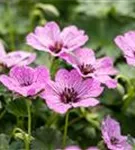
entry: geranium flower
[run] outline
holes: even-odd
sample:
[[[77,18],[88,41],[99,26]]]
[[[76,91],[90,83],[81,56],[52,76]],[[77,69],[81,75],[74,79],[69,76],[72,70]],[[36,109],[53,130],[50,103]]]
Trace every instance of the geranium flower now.
[[[66,113],[67,110],[74,107],[74,108],[79,107],[87,107],[92,106],[90,107],[97,105],[99,102],[95,97],[99,96],[102,92],[103,91],[103,87],[101,87],[99,82],[92,79],[89,79],[83,80],[76,70],[67,71],[66,69],[60,69],[57,73],[55,77],[55,81],[51,81],[46,88],[45,92],[42,93],[41,97],[45,99],[47,104],[50,109],[52,109],[57,112],[62,114]]]
[[[54,22],[47,22],[44,27],[36,27],[34,33],[30,33],[26,38],[27,44],[38,50],[40,50],[45,51],[50,53],[54,56],[59,56],[64,52],[69,52],[74,50],[85,44],[88,39],[88,38],[87,34],[86,36],[83,30],[79,30],[76,26],[71,26],[65,27],[61,32],[59,26]]]
[[[107,117],[102,123],[102,129],[101,127],[102,135],[103,139],[108,148],[108,149],[113,150],[132,150],[131,146],[129,145],[127,141],[127,137],[122,135],[121,136],[120,126],[118,122],[112,119],[108,116]]]
[[[10,67],[12,67],[16,65],[28,65],[32,63],[35,59],[36,58],[36,54],[35,53],[31,53],[23,51],[18,51],[6,53],[6,52],[2,43],[0,41],[0,64],[4,65],[9,68]]]
[[[110,88],[115,88],[117,86],[117,82],[116,80],[111,78],[110,76],[115,75],[117,73],[116,69],[113,68],[113,62],[111,58],[109,57],[104,57],[96,60],[95,55],[93,51],[93,50],[86,48],[80,48],[76,50],[71,54],[68,54],[64,53],[61,57],[67,61],[69,63],[75,68],[77,69],[81,76],[85,78],[90,77],[91,77],[104,84]]]
[[[115,38],[114,40],[116,44],[122,51],[124,55],[124,57],[125,57],[128,64],[131,65],[135,66],[135,41],[134,43],[135,39],[135,31],[130,31],[124,34],[125,35],[120,35]]]
[[[49,74],[48,70],[44,67],[40,66],[34,69],[30,67],[26,66],[14,66],[10,71],[9,76],[5,75],[1,75],[0,77],[0,81],[10,90],[19,94],[26,97],[27,96],[33,96],[37,94],[43,90],[44,90],[45,84],[49,79]]]

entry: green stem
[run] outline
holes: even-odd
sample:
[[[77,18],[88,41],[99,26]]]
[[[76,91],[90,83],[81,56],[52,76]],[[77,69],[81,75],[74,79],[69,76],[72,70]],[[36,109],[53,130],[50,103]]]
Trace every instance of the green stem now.
[[[31,104],[29,100],[27,100],[26,104],[27,104],[28,118],[28,137],[26,141],[27,141],[26,144],[26,150],[30,150],[30,146],[31,136]]]
[[[72,120],[70,120],[72,121],[68,123],[68,127],[75,123],[79,121],[83,118],[85,117],[83,116],[81,116],[76,118]],[[64,130],[64,126],[62,126],[61,130]]]
[[[52,125],[55,120],[56,122],[56,120],[58,116],[56,112],[55,113],[54,111],[48,120],[46,124],[47,127],[50,127]]]
[[[6,113],[6,109],[4,109],[0,115],[0,119],[2,119],[2,118],[5,114]]]
[[[65,123],[64,132],[63,139],[62,148],[64,149],[66,145],[66,141],[67,135],[68,126],[69,114],[69,110],[66,114]]]

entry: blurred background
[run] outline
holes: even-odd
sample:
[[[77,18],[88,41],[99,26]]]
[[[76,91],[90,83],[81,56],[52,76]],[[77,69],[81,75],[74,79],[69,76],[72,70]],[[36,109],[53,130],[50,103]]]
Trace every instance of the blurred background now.
[[[135,30],[135,0],[0,0],[0,38],[3,42],[7,51],[21,50],[25,50],[34,51],[30,47],[26,45],[25,36],[30,32],[34,31],[34,28],[38,25],[44,25],[48,21],[56,21],[60,26],[62,28],[69,25],[76,25],[80,28],[86,31],[89,36],[89,40],[86,45],[96,51],[96,56],[99,57],[107,55],[112,57],[114,61],[115,65],[119,69],[119,74],[126,78],[121,80],[116,90],[105,90],[105,91],[101,99],[101,106],[95,110],[95,115],[85,117],[92,126],[88,127],[87,124],[83,123],[82,122],[72,126],[71,131],[69,128],[69,136],[71,136],[73,140],[77,140],[79,144],[83,146],[83,147],[96,144],[98,140],[97,133],[99,136],[99,129],[94,128],[100,123],[91,118],[97,115],[103,116],[109,113],[116,117],[120,122],[123,130],[125,134],[129,133],[131,136],[135,136],[135,128],[134,124],[135,120],[135,93],[134,95],[135,87],[135,69],[132,67],[127,65],[123,57],[121,52],[114,43],[113,41],[116,36],[130,30]],[[46,64],[48,63],[46,55],[48,54],[42,52],[42,56],[39,51],[38,54],[39,56],[36,63],[39,64]],[[131,81],[133,87],[129,90],[132,87],[128,87],[127,80]],[[126,98],[126,102],[123,105],[123,96],[128,95]],[[72,131],[76,132],[77,131],[81,131],[73,135]],[[98,118],[100,120],[104,117]]]
[[[25,38],[28,33],[34,31],[34,28],[38,25],[44,25],[48,21],[56,21],[62,28],[65,26],[74,24],[80,28],[84,29],[89,36],[90,40],[87,42],[87,46],[93,49],[97,52],[97,57],[107,55],[111,56],[114,60],[117,66],[118,62],[118,67],[122,71],[124,71],[123,66],[121,66],[122,59],[120,50],[116,47],[113,41],[114,37],[119,34],[123,33],[127,31],[135,29],[135,0],[93,0],[84,0],[86,1],[80,0],[0,0],[0,37],[4,42],[7,50],[12,51],[18,49],[26,49],[24,50],[31,49],[25,43]],[[128,66],[124,66],[125,68]]]

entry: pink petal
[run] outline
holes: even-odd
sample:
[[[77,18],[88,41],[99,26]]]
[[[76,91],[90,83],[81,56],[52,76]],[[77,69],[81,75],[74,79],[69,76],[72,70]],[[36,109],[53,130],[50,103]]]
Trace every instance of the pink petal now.
[[[68,47],[70,50],[70,51],[75,49],[78,48],[84,44],[85,44],[88,39],[88,35],[87,37],[84,33],[84,31],[78,29],[78,28],[74,26],[70,26],[65,28],[64,28],[60,36],[64,43],[64,45],[68,45]]]
[[[8,53],[4,58],[3,56],[3,63],[7,65],[7,67],[12,67],[16,65],[28,65],[34,61],[36,57],[36,54],[35,53],[31,53],[22,51],[15,51],[17,52],[12,52]]]
[[[72,87],[76,88],[80,85],[78,84],[81,84],[82,78],[81,77],[76,70],[72,69],[74,70],[68,71],[65,69],[61,69],[56,73],[55,80],[55,81],[59,83],[62,87]]]
[[[95,79],[104,84],[109,88],[116,88],[117,86],[117,80],[113,79],[110,77],[106,75],[102,75],[100,76],[96,76]]]
[[[126,60],[129,65],[131,65],[135,66],[135,57],[131,57],[125,56]]]
[[[76,35],[75,38],[73,40],[72,39],[68,45],[69,49],[68,51],[72,51],[80,47],[85,44],[88,40],[88,36],[85,35],[85,36],[80,35],[80,36],[77,37]]]
[[[78,146],[72,145],[74,146],[70,146],[66,147],[67,148],[63,150],[81,150]]]
[[[95,74],[99,74],[104,75],[104,74],[113,75],[117,74],[117,70],[114,68],[113,67],[113,62],[111,58],[109,57],[102,57],[104,58],[97,59],[95,66],[96,70]]]
[[[53,45],[54,42],[52,37],[48,36],[49,35],[51,31],[49,30],[48,32],[48,27],[46,30],[46,26],[44,27],[36,27],[35,30],[35,35],[40,43],[43,45],[44,45],[44,49],[50,47],[48,46]]]
[[[123,51],[125,55],[132,57],[134,57],[133,53],[134,49],[135,48],[130,45],[129,39],[125,38],[125,36],[117,36],[114,40],[117,46]]]
[[[49,22],[45,24],[44,29],[46,31],[46,35],[51,39],[54,41],[57,41],[58,37],[59,39],[60,29],[57,23],[53,22]]]
[[[73,53],[71,52],[67,53],[65,52],[61,54],[60,57],[61,58],[63,59],[74,67],[77,68],[77,65],[79,65],[79,61],[78,57]]]
[[[50,74],[48,69],[44,66],[39,66],[35,69],[34,78],[35,78],[34,81],[36,81],[36,82],[45,84],[46,82],[50,80]]]
[[[0,82],[10,90],[16,91],[15,90],[15,89],[18,85],[18,82],[17,82],[11,78],[6,75],[1,75],[0,78]]]
[[[45,49],[45,45],[39,41],[38,37],[35,37],[37,36],[33,33],[29,33],[31,34],[28,34],[26,38],[27,44],[38,50],[44,50]]]
[[[83,100],[83,98],[96,97],[100,95],[103,91],[104,88],[102,87],[101,86],[100,82],[93,79],[88,79],[84,80],[81,86],[80,87],[79,89],[78,87],[79,98],[80,96]]]
[[[46,96],[46,102],[48,107],[58,113],[63,114],[67,112],[69,108],[70,109],[72,106],[68,104],[65,104],[61,102],[60,101],[57,97],[53,96],[48,96],[50,95]]]
[[[92,49],[86,48],[80,48],[78,49],[73,52],[78,59],[79,59],[79,64],[82,64],[80,65],[85,64],[89,64],[93,65],[94,64],[96,60],[94,51]]]
[[[93,98],[85,98],[87,99],[83,99],[78,102],[74,103],[72,103],[72,106],[76,108],[77,107],[90,107],[91,106],[92,107],[97,105],[98,103],[99,105],[99,101]]]
[[[135,51],[135,41],[134,43],[135,37],[135,31],[130,31],[126,33],[125,32],[124,36],[127,41],[128,45],[131,46],[134,51]]]
[[[34,69],[30,67],[26,66],[16,66],[14,67],[10,70],[9,76],[10,74],[10,77],[14,79],[20,83],[24,81],[26,77],[28,80],[33,80],[34,76]]]

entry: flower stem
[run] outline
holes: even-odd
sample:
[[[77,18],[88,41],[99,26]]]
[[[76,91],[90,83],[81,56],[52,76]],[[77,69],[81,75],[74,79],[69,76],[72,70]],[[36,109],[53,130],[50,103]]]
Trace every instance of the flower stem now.
[[[0,119],[2,119],[2,118],[5,114],[6,113],[6,109],[4,109],[0,115]]]
[[[67,135],[68,126],[69,114],[69,110],[66,114],[65,123],[64,132],[63,139],[62,148],[64,149],[66,145],[66,141]]]
[[[32,101],[27,100],[26,104],[27,104],[28,118],[28,137],[26,141],[27,141],[25,145],[26,145],[26,150],[30,150],[30,146],[31,136],[31,103],[30,102]]]

